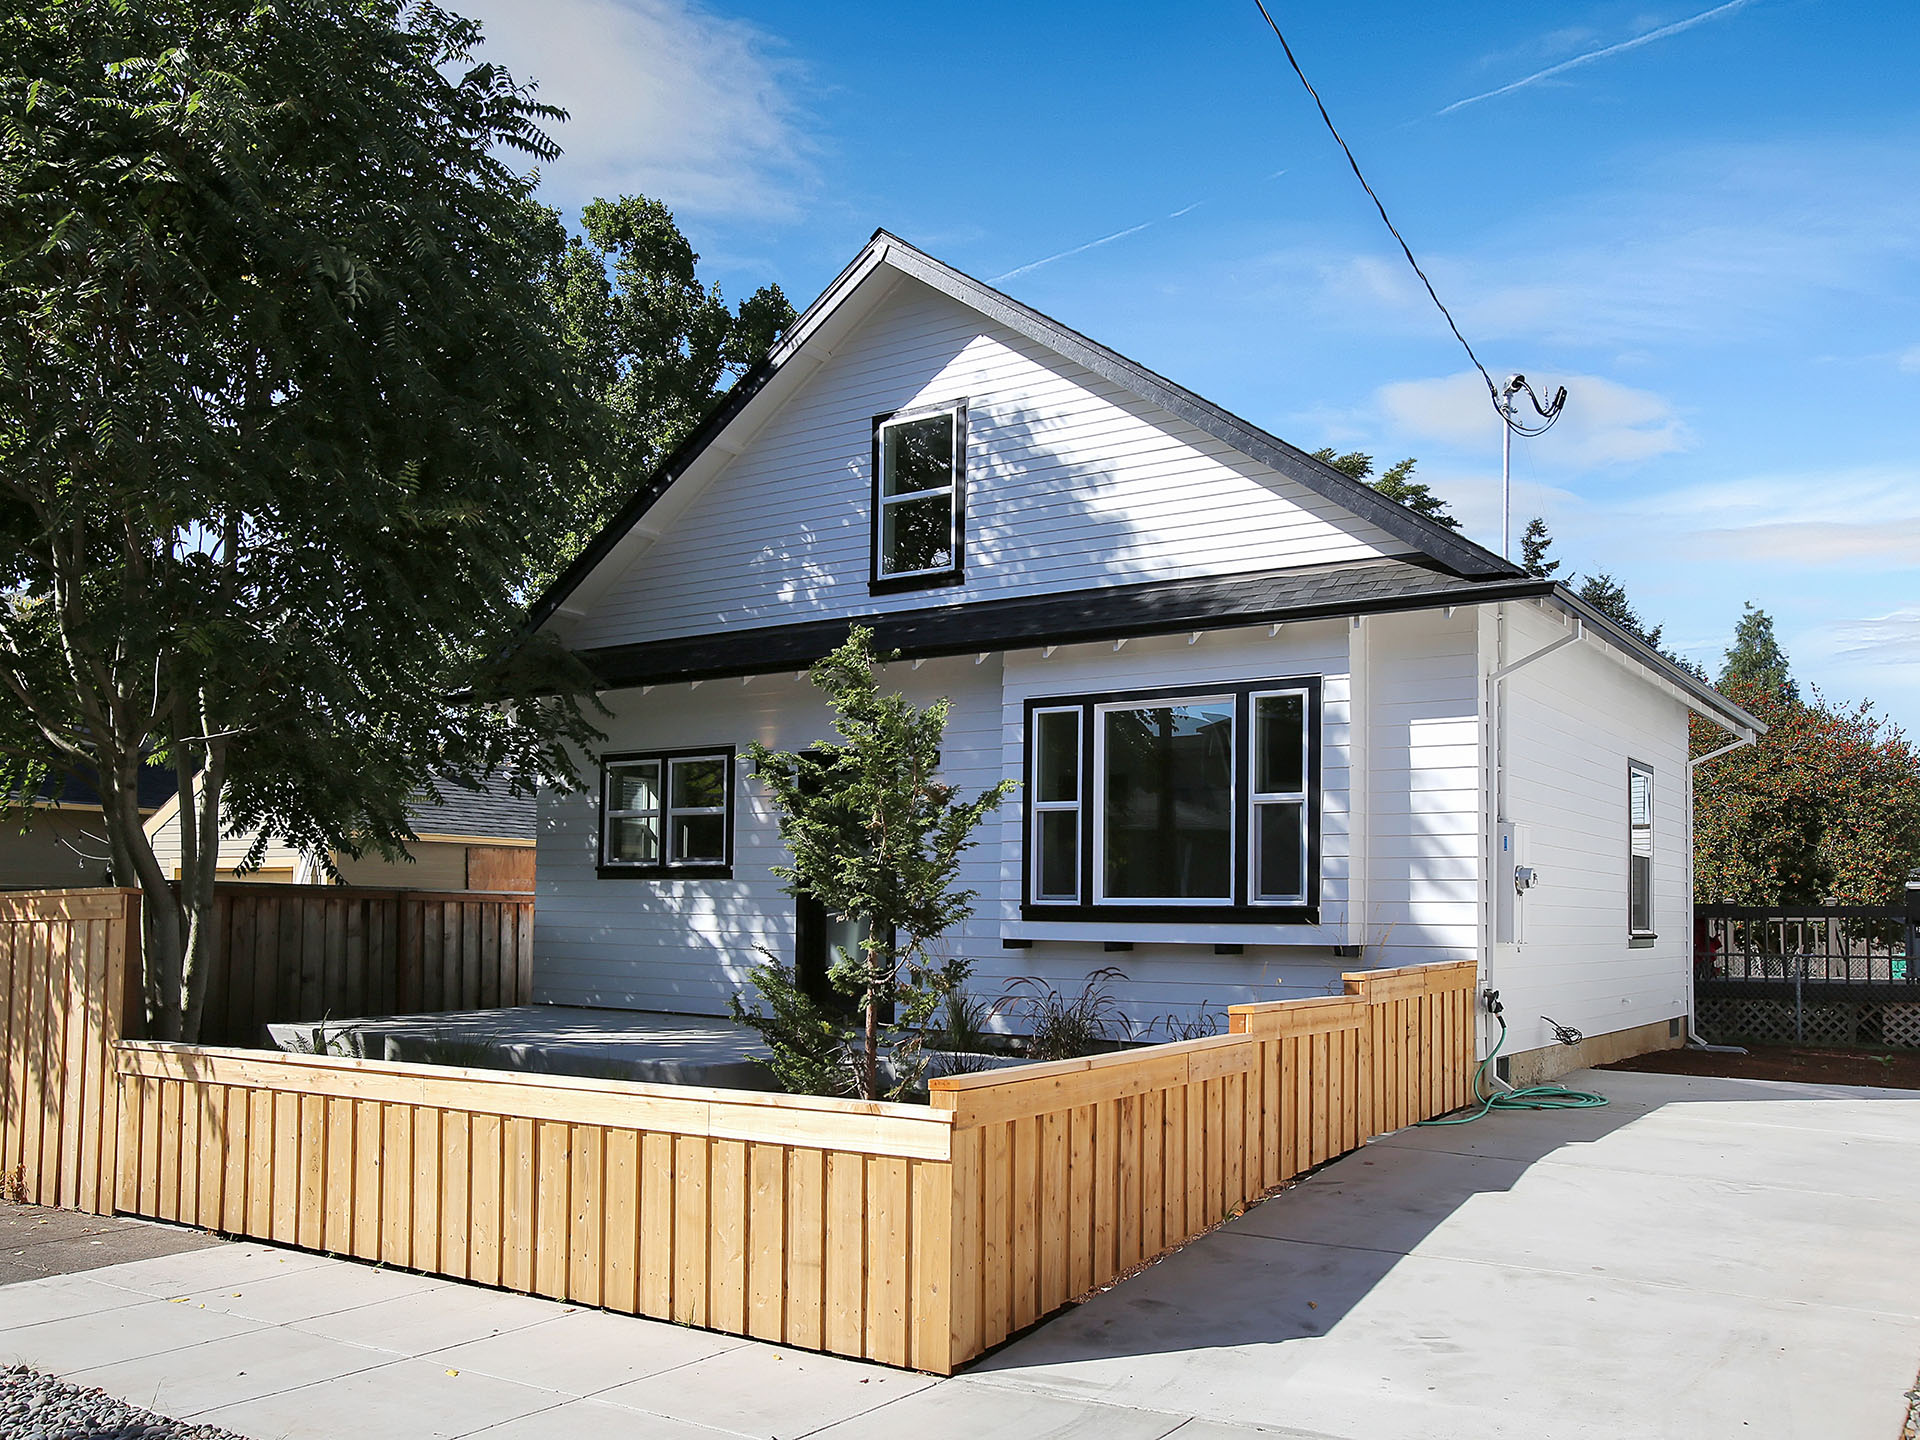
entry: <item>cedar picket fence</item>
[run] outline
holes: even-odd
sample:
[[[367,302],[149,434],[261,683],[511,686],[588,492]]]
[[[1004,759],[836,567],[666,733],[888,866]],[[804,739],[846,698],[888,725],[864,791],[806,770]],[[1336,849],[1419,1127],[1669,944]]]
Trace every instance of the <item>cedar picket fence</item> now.
[[[1094,1057],[936,1080],[930,1106],[819,1099],[124,1040],[127,941],[138,915],[124,892],[107,892],[121,932],[66,942],[38,938],[79,922],[73,897],[14,897],[0,912],[0,948],[15,975],[80,986],[56,1025],[46,999],[8,1017],[6,1138],[39,1194],[82,1209],[111,1209],[944,1374],[1078,1295],[1216,1225],[1262,1194],[1377,1134],[1465,1103],[1473,1055],[1471,962],[1351,975],[1342,996],[1232,1007],[1230,1034]],[[13,1143],[15,1111],[44,1110],[58,1090],[59,1134],[79,1141],[72,1189],[65,1142]],[[46,1041],[58,1032],[82,1074],[63,1091]],[[89,1132],[100,1180],[87,1187]]]

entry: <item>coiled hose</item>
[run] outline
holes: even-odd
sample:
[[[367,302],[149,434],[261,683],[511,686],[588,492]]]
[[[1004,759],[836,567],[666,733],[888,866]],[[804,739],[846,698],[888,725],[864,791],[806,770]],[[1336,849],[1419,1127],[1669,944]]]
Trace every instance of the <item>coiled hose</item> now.
[[[1609,1102],[1606,1097],[1595,1093],[1553,1085],[1540,1085],[1488,1092],[1485,1087],[1486,1075],[1505,1043],[1508,1031],[1503,1015],[1496,1009],[1493,1013],[1500,1026],[1499,1036],[1491,1052],[1477,1066],[1473,1084],[1474,1107],[1452,1115],[1418,1122],[1422,1126],[1441,1126],[1471,1123],[1496,1110],[1576,1110],[1605,1107]]]

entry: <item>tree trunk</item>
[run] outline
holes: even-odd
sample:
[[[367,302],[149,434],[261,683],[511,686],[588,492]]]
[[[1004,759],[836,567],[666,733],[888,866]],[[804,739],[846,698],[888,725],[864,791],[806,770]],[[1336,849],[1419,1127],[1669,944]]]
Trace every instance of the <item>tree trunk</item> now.
[[[864,1042],[862,1083],[864,1099],[876,1100],[881,1098],[877,1075],[878,1049],[878,1004],[870,987],[865,1009],[864,1024]]]

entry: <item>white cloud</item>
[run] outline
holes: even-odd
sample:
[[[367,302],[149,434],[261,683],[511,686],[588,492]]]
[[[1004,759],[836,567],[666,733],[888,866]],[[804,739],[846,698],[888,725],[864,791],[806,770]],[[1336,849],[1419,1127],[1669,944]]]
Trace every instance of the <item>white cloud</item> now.
[[[482,22],[488,39],[483,54],[506,65],[518,79],[538,80],[540,99],[568,110],[570,118],[553,132],[566,153],[547,170],[542,189],[550,199],[574,205],[596,196],[640,192],[691,214],[791,218],[811,178],[811,148],[794,95],[798,71],[765,33],[745,23],[712,15],[690,0],[548,0],[536,6],[520,0],[472,0],[460,8]]]
[[[1835,627],[1841,654],[1875,664],[1920,664],[1920,607],[1906,607],[1885,615]]]
[[[1896,365],[1903,373],[1920,373],[1920,345],[1915,345],[1900,353],[1896,360]]]
[[[1642,461],[1688,448],[1690,437],[1684,424],[1664,398],[1593,375],[1576,375],[1549,382],[1566,385],[1570,395],[1560,419],[1549,433],[1527,442],[1532,460],[1543,467],[1579,469]],[[1376,392],[1376,402],[1400,430],[1417,439],[1462,447],[1496,445],[1500,429],[1484,382],[1478,372],[1466,371],[1447,377],[1390,383]],[[1517,414],[1526,418],[1531,412],[1523,397]],[[1550,391],[1535,380],[1544,397]]]
[[[1804,474],[1749,477],[1636,497],[1632,508],[1670,536],[1709,550],[1718,558],[1812,567],[1845,566],[1879,572],[1920,568],[1920,472],[1898,466],[1857,468]]]

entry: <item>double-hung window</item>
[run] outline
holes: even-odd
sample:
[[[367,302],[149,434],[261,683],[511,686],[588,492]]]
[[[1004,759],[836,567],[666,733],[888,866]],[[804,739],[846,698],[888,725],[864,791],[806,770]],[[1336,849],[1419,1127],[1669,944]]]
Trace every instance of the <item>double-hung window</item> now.
[[[1650,940],[1654,939],[1653,874],[1653,770],[1639,761],[1628,761],[1628,929],[1631,940]]]
[[[967,406],[964,401],[935,409],[900,412],[875,418],[873,431],[872,562],[871,588],[878,593],[959,583],[963,568]]]
[[[1319,787],[1319,681],[1306,679],[1131,694],[1034,700],[1028,706],[1027,834],[1024,909],[1028,918],[1215,919],[1311,923],[1317,920]]]
[[[730,875],[734,756],[730,748],[683,752],[609,755],[603,761],[599,873],[603,876],[714,878]]]

